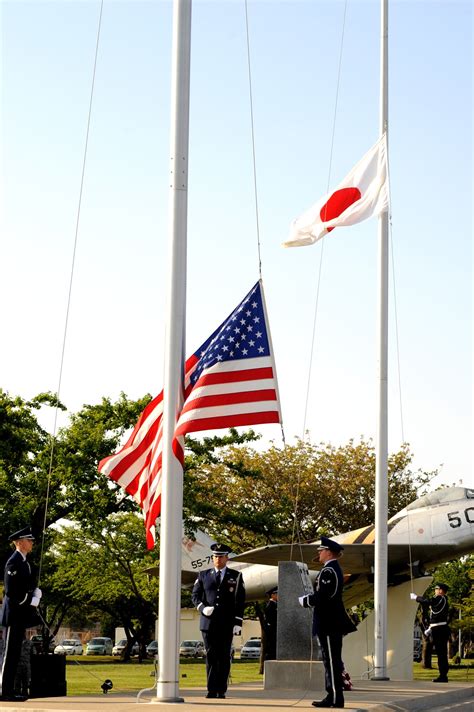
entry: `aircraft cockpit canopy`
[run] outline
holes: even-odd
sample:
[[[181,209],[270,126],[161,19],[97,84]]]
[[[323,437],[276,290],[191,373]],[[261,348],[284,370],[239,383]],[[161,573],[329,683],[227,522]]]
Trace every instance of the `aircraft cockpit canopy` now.
[[[405,508],[408,510],[413,510],[425,507],[440,505],[450,501],[453,501],[463,499],[474,499],[474,490],[472,489],[461,487],[448,487],[423,496],[411,503]]]

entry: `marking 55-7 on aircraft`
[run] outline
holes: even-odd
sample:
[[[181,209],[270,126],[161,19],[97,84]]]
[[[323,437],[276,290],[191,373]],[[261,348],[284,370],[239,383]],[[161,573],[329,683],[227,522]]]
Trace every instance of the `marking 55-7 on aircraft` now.
[[[389,520],[388,525],[388,585],[396,585],[408,579],[411,571],[415,577],[423,575],[426,569],[432,568],[441,563],[461,557],[474,551],[474,490],[462,487],[452,487],[439,490],[419,498]],[[318,566],[311,561],[317,554],[318,542],[300,545],[280,544],[267,546],[245,552],[232,558],[232,568],[241,570],[245,583],[248,600],[263,599],[266,591],[277,585],[278,562],[292,560],[305,562],[310,570],[310,574],[314,579]],[[331,537],[345,546],[342,564],[346,577],[344,600],[347,607],[372,597],[374,556],[374,524],[363,528]],[[214,541],[200,530],[195,541],[183,536],[182,559],[182,574],[183,586],[194,582],[197,572],[212,565],[209,547]]]

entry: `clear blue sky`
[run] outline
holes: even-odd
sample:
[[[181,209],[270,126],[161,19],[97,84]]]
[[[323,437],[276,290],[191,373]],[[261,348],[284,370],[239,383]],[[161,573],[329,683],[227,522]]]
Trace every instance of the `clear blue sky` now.
[[[390,171],[404,433],[414,452],[416,466],[429,470],[444,464],[435,484],[472,481],[472,7],[469,1],[398,1],[390,2]],[[171,2],[105,1],[104,7],[61,397],[71,411],[124,391],[132,398],[162,387],[165,285],[167,264]],[[288,250],[280,248],[292,220],[338,182],[377,139],[379,106],[379,1],[348,1],[331,177],[329,163],[344,3],[331,0],[278,2],[249,0],[249,15],[260,230],[264,281],[280,387],[287,440],[302,433],[312,329],[321,245]],[[2,277],[0,287],[2,311],[1,387],[26,398],[57,386],[100,2],[23,2],[4,0],[1,6],[2,42]],[[258,278],[244,0],[213,2],[195,1],[193,11],[190,155],[187,354],[196,348],[227,315]],[[342,444],[352,437],[375,435],[375,339],[377,222],[373,220],[334,232],[325,240],[307,425],[312,440]],[[392,282],[390,337],[390,450],[400,447],[401,433]],[[281,441],[278,426],[261,427],[265,440]]]

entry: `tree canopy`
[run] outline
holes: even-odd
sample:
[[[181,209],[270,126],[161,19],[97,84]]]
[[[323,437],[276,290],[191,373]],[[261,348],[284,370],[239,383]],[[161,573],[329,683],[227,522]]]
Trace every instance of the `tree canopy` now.
[[[54,438],[41,427],[38,418],[41,407],[66,408],[50,393],[41,394],[28,401],[0,390],[0,535],[3,561],[8,555],[7,535],[30,522],[39,534],[46,522],[44,554],[42,564],[45,594],[43,601],[52,620],[100,613],[122,623],[125,629],[138,638],[148,635],[156,610],[157,580],[149,581],[143,570],[159,561],[157,551],[147,552],[143,522],[135,501],[96,469],[101,459],[116,451],[126,431],[134,425],[151,396],[132,401],[123,393],[115,403],[105,397],[97,405],[87,405],[70,416],[68,425],[60,429]],[[333,534],[366,525],[374,518],[375,452],[370,440],[349,441],[346,445],[314,444],[300,440],[293,445],[261,447],[258,434],[251,430],[241,433],[231,429],[228,433],[209,438],[187,438],[184,483],[184,521],[188,531],[201,527],[216,538],[223,538],[237,551],[270,543],[313,540],[322,534]],[[389,515],[393,515],[416,497],[418,489],[428,483],[433,473],[412,470],[411,450],[405,445],[389,457]],[[38,564],[42,547],[37,547],[31,559]],[[70,525],[57,529],[65,519]]]
[[[238,445],[216,442],[218,453],[211,438],[204,449],[190,438],[187,442],[190,453],[186,461],[185,484],[185,503],[188,517],[212,536],[219,537],[225,536],[237,550],[290,540],[295,537],[295,521],[297,529],[296,536],[302,541],[312,541],[322,534],[335,534],[367,525],[374,519],[375,483],[375,452],[372,442],[362,439],[338,447],[323,443],[316,445],[300,440],[294,445],[272,446],[260,452],[244,443]],[[389,457],[389,516],[393,515],[416,498],[418,489],[428,483],[433,474],[411,470],[412,455],[406,444],[399,451]]]
[[[125,629],[127,636],[136,640],[144,646],[154,635],[154,625],[157,612],[158,590],[158,580],[146,574],[145,569],[156,564],[158,560],[157,551],[147,551],[143,530],[143,522],[135,513],[110,515],[105,526],[101,521],[85,530],[75,526],[65,526],[55,533],[53,545],[47,555],[48,563],[45,581],[50,595],[48,600],[59,610],[66,605],[72,607],[76,614],[78,609],[86,610],[100,614],[104,613]]]
[[[132,499],[116,486],[112,486],[109,479],[97,471],[98,462],[117,448],[124,433],[135,423],[151,396],[147,396],[136,401],[129,400],[123,393],[115,404],[105,397],[99,405],[85,405],[81,411],[71,415],[69,425],[60,429],[55,439],[39,425],[38,416],[40,408],[50,406],[65,410],[65,406],[49,393],[40,394],[29,401],[11,396],[0,389],[0,557],[3,561],[9,550],[7,542],[8,535],[28,523],[40,534],[46,521],[46,532],[53,523],[65,518],[84,523],[91,521],[105,521],[108,515],[118,511],[137,511]]]

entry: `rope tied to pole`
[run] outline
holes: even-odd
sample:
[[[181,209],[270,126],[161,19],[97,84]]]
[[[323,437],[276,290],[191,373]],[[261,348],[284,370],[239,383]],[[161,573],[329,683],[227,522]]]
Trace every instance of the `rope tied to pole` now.
[[[55,406],[53,428],[50,441],[51,445],[45,503],[38,578],[38,586],[41,580],[42,567],[44,552],[44,545],[50,494],[50,489],[56,439],[59,404],[61,390],[70,312],[76,255],[78,242],[79,229],[88,147],[89,136],[91,121],[97,63],[102,20],[103,6],[104,0],[101,0],[96,38],[95,51],[90,94],[86,128],[86,132],[81,174],[77,209],[76,213],[75,230],[71,263],[66,310],[63,333],[58,381],[56,393],[57,402]]]

